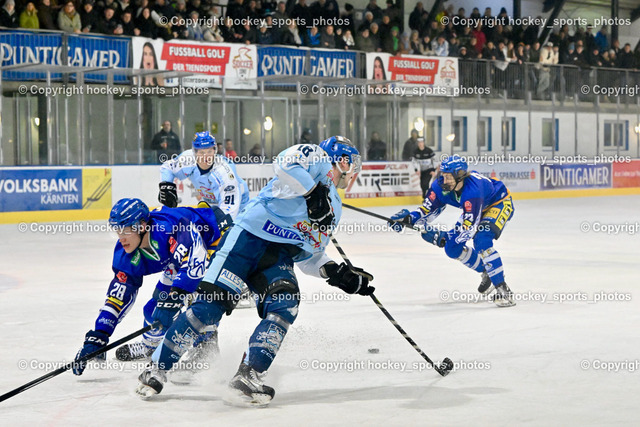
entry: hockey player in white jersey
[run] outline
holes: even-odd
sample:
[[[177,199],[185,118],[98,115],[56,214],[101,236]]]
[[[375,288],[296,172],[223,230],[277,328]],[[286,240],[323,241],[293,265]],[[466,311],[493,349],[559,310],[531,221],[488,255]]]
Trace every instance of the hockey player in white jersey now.
[[[235,165],[222,155],[217,155],[217,145],[215,139],[207,130],[195,134],[191,150],[184,151],[177,158],[168,160],[161,165],[161,181],[159,185],[160,189],[158,198],[159,202],[168,207],[176,207],[178,203],[177,189],[173,179],[184,180],[188,178],[192,183],[197,193],[198,200],[203,201],[214,207],[218,207],[234,219],[240,211],[249,201],[249,192],[247,184],[237,173]]]
[[[370,295],[375,289],[368,284],[374,278],[364,270],[332,261],[324,252],[330,240],[329,236],[339,222],[342,211],[342,203],[336,188],[345,188],[360,169],[360,154],[347,138],[336,136],[324,141],[319,145],[299,144],[284,150],[274,161],[275,176],[238,216],[232,228],[223,238],[221,246],[198,289],[200,298],[178,317],[167,333],[161,345],[152,356],[152,362],[139,377],[138,394],[145,398],[161,392],[166,379],[166,373],[206,326],[218,322],[225,313],[229,314],[234,310],[237,297],[245,283],[258,296],[257,307],[261,320],[252,335],[238,371],[229,384],[229,391],[225,399],[228,403],[249,406],[263,406],[269,404],[275,393],[274,389],[262,383],[262,379],[273,361],[289,328],[297,317],[300,298],[298,284],[293,267],[295,262],[305,274],[326,279],[329,284],[351,294]]]

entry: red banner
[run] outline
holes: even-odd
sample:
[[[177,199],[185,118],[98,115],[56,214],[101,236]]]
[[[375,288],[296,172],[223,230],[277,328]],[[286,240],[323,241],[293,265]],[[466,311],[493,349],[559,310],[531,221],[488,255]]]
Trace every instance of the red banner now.
[[[640,187],[640,160],[632,160],[629,162],[618,162],[612,163],[613,188],[636,187]]]

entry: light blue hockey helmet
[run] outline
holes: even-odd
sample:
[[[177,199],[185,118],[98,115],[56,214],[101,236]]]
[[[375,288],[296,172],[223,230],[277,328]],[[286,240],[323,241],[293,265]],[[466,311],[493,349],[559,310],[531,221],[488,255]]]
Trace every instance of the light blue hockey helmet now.
[[[201,149],[216,148],[216,141],[214,137],[207,131],[202,131],[204,132],[199,132],[195,134],[194,139],[192,145],[193,149]]]
[[[113,227],[122,228],[129,226],[137,226],[142,221],[149,222],[149,209],[147,205],[139,199],[135,198],[122,198],[113,207],[110,213],[109,220],[109,225]]]
[[[360,171],[362,163],[360,154],[358,150],[348,138],[341,136],[333,136],[323,141],[319,145],[329,156],[332,160],[332,163],[337,163],[345,156],[347,156],[353,172],[356,173]]]

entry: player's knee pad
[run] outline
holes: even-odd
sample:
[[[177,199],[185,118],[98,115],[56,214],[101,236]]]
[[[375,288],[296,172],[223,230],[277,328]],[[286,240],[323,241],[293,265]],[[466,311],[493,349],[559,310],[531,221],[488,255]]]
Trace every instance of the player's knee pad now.
[[[458,259],[462,253],[465,246],[465,244],[463,243],[456,243],[455,240],[447,240],[444,248],[447,256],[453,259]]]
[[[260,295],[256,305],[259,316],[264,319],[266,318],[268,313],[275,313],[280,315],[289,323],[293,323],[297,315],[300,297],[299,290],[297,283],[293,281],[285,279],[280,279],[267,286],[264,293]]]
[[[474,243],[474,248],[479,252],[483,252],[492,247],[493,245],[494,235],[492,231],[488,230],[484,230],[477,232],[473,239]]]
[[[196,298],[196,302],[203,301],[208,304],[215,304],[221,307],[226,314],[230,315],[235,308],[241,295],[238,293],[231,292],[216,285],[210,282],[202,281],[199,286],[198,290],[199,294]]]

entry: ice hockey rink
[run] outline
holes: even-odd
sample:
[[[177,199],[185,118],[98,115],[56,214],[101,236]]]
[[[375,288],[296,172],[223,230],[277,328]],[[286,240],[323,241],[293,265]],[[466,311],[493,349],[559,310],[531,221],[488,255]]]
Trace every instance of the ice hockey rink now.
[[[425,366],[422,359],[367,297],[349,296],[318,279],[298,274],[304,299],[296,322],[291,328],[265,382],[275,388],[277,394],[268,409],[226,407],[221,400],[226,382],[233,376],[258,317],[254,309],[238,310],[223,319],[220,330],[221,355],[184,387],[168,382],[161,394],[146,402],[133,394],[140,366],[118,365],[111,351],[108,356],[110,367],[88,369],[81,378],[66,372],[0,404],[0,425],[82,425],[198,425],[235,426],[258,424],[266,426],[331,425],[637,425],[640,384],[640,290],[639,242],[640,196],[525,200],[515,201],[515,214],[496,246],[504,261],[507,283],[517,295],[515,308],[499,308],[487,301],[467,301],[476,295],[479,276],[444,255],[443,251],[424,242],[414,231],[400,235],[380,229],[382,221],[345,210],[342,229],[335,235],[354,264],[375,274],[376,295],[409,334],[434,361],[449,356],[458,367],[444,379]],[[20,232],[17,224],[0,226],[4,242],[0,280],[1,394],[38,377],[72,359],[95,320],[112,274],[110,266],[115,237],[108,232],[78,232],[47,235],[28,224],[27,232]],[[114,340],[142,327],[142,307],[151,294],[156,280],[147,278],[134,308],[116,330]],[[437,221],[451,226],[460,213],[451,207]],[[402,207],[371,208],[388,216]],[[338,252],[330,246],[330,255],[339,260]]]

